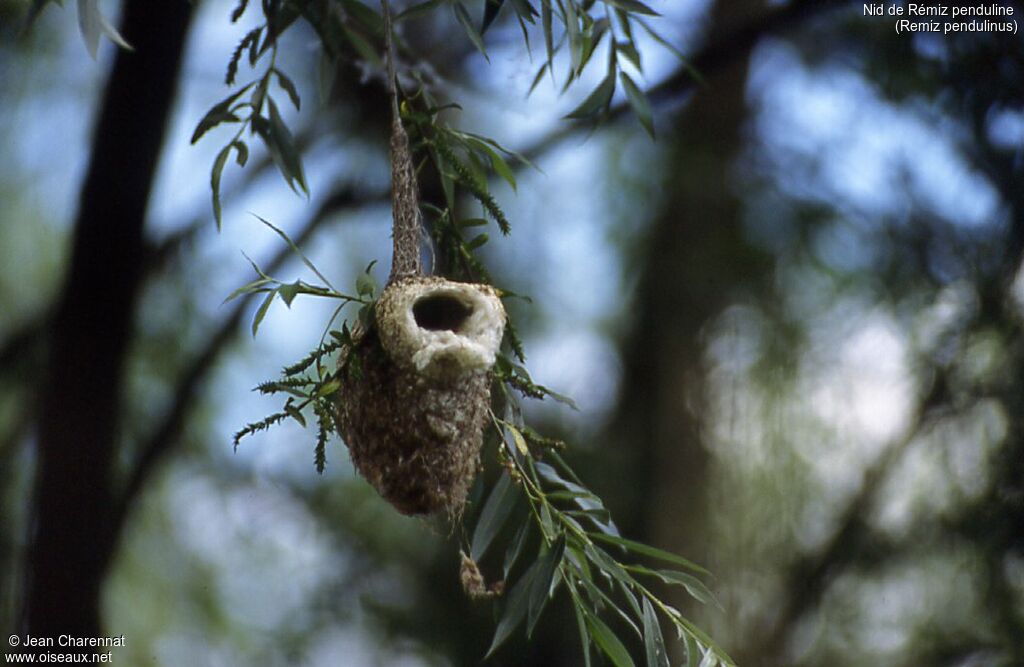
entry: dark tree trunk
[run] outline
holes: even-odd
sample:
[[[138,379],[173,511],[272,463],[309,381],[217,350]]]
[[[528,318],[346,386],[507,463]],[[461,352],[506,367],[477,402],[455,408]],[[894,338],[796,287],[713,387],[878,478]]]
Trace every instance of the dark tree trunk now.
[[[143,254],[143,230],[147,207],[179,72],[193,6],[183,0],[160,2],[129,0],[123,7],[122,33],[135,51],[118,51],[102,104],[75,225],[69,267],[50,337],[48,362],[39,407],[35,520],[30,541],[23,629],[42,638],[66,634],[87,637],[100,633],[98,605],[101,586],[115,547],[116,526],[110,525],[115,497],[112,480],[121,413],[124,370],[140,283]]]

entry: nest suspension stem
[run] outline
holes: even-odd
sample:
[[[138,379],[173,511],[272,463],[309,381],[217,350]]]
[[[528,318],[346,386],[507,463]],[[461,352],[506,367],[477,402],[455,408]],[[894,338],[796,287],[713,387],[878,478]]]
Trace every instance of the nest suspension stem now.
[[[395,62],[396,58],[393,37],[392,17],[388,0],[381,0],[382,5],[388,90],[391,108],[390,154],[392,171],[393,257],[389,284],[405,278],[423,275],[420,251],[421,223],[418,188],[409,145],[409,139],[402,123],[398,101],[398,88]]]

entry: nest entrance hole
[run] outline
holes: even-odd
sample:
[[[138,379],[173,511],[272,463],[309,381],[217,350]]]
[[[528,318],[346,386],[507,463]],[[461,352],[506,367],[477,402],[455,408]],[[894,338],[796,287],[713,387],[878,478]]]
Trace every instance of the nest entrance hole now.
[[[414,318],[419,327],[427,330],[438,331],[450,331],[458,333],[472,314],[473,308],[454,295],[448,294],[434,294],[422,298],[415,302],[412,309]]]

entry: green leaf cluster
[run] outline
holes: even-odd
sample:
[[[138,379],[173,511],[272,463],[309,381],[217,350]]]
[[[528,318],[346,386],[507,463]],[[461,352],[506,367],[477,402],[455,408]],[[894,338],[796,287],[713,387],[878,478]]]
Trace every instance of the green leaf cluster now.
[[[591,664],[591,653],[595,648],[616,666],[635,665],[629,646],[642,646],[646,664],[655,667],[668,665],[663,626],[672,629],[682,643],[689,665],[733,665],[733,660],[704,633],[652,591],[652,582],[680,586],[699,602],[718,604],[701,577],[710,576],[705,569],[673,553],[622,537],[601,499],[584,485],[551,443],[521,422],[491,416],[499,440],[498,457],[504,469],[478,515],[468,550],[473,562],[491,563],[491,570],[500,567],[508,593],[502,602],[498,623],[487,656],[492,655],[524,624],[527,636],[532,635],[550,599],[563,588],[576,614],[579,637],[586,664]],[[509,525],[515,528],[499,556],[494,549]],[[522,564],[523,554],[535,549],[536,556]],[[659,568],[644,562],[661,563]]]
[[[257,422],[246,425],[235,434],[233,444],[236,449],[242,439],[291,418],[305,429],[308,425],[306,410],[311,411],[315,420],[317,433],[314,451],[314,462],[317,472],[322,473],[326,466],[326,447],[331,434],[337,432],[334,413],[337,394],[341,387],[341,382],[337,375],[338,364],[334,355],[340,351],[351,349],[351,333],[345,324],[341,329],[328,331],[329,340],[324,340],[309,354],[301,360],[283,369],[280,378],[260,383],[254,390],[267,395],[282,395],[286,397],[282,409]]]
[[[637,0],[539,0],[539,11],[527,0],[512,0],[510,4],[528,42],[527,24],[535,24],[539,15],[546,57],[534,76],[531,91],[548,75],[555,81],[555,56],[563,51],[568,53],[568,67],[562,86],[563,91],[579,80],[601,47],[607,49],[605,74],[600,82],[565,118],[597,121],[609,111],[618,83],[622,86],[627,102],[648,134],[654,136],[653,116],[646,95],[633,78],[635,74],[643,75],[643,61],[634,35],[638,29],[648,33],[660,44],[682,58],[681,54],[650,26],[649,18],[660,16],[651,7]]]
[[[353,337],[346,321],[339,330],[332,328],[344,307],[350,304],[361,304],[357,316],[365,327],[371,314],[377,287],[372,275],[373,262],[356,280],[357,297],[337,291],[330,282],[302,252],[285,232],[264,219],[258,219],[278,234],[323,284],[317,285],[298,280],[287,283],[269,276],[254,262],[250,261],[258,278],[234,291],[227,300],[258,293],[265,295],[253,318],[251,327],[254,337],[275,298],[279,297],[289,308],[294,299],[301,294],[340,300],[317,347],[302,359],[284,368],[279,379],[262,382],[255,389],[262,394],[286,396],[281,410],[257,422],[248,424],[235,434],[233,443],[236,448],[242,439],[290,418],[305,428],[308,424],[305,411],[311,411],[316,422],[317,436],[314,451],[314,460],[317,471],[322,473],[326,465],[326,446],[331,433],[336,431],[334,408],[341,385],[336,353],[353,350]]]
[[[274,1],[263,2],[265,22],[246,33],[233,52],[226,70],[225,83],[230,86],[235,84],[240,62],[244,55],[252,69],[269,53],[269,62],[262,75],[249,81],[209,109],[196,126],[190,141],[195,144],[210,130],[221,125],[237,125],[237,130],[215,157],[210,176],[213,213],[218,230],[223,222],[220,189],[223,171],[232,152],[238,167],[244,167],[249,157],[249,146],[245,138],[256,136],[263,144],[292,190],[308,197],[309,191],[299,148],[281,113],[273,92],[275,83],[297,110],[301,110],[301,98],[292,79],[276,65],[279,37],[300,16],[302,3]],[[247,0],[241,0],[232,13],[232,23],[244,14],[248,4]]]

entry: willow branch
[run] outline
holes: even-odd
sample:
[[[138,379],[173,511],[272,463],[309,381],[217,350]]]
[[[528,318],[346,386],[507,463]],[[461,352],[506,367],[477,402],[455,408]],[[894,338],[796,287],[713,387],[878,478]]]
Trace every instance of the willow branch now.
[[[687,64],[678,68],[674,73],[648,90],[647,95],[652,105],[664,107],[695,91],[700,84],[693,76],[694,69],[704,78],[712,76],[742,57],[746,57],[757,43],[765,37],[796,28],[827,10],[856,5],[846,0],[796,0],[758,18],[753,19],[726,33],[722,37],[700,49],[687,59]],[[520,152],[532,161],[572,137],[591,128],[593,124],[586,121],[566,122]],[[612,106],[604,117],[606,121],[619,121],[630,113],[630,104],[623,102]]]
[[[252,301],[253,295],[248,295],[240,300],[231,313],[208,338],[205,346],[194,358],[177,383],[172,403],[157,427],[144,445],[117,503],[112,528],[121,529],[129,509],[160,460],[176,445],[185,422],[198,396],[200,387],[212,371],[217,360],[241,329],[240,325]],[[296,245],[302,246],[310,240],[316,231],[333,215],[344,209],[354,208],[373,201],[377,197],[359,197],[349,190],[343,190],[324,201],[295,238]],[[274,272],[293,256],[288,246],[281,248],[266,266],[268,272]]]

